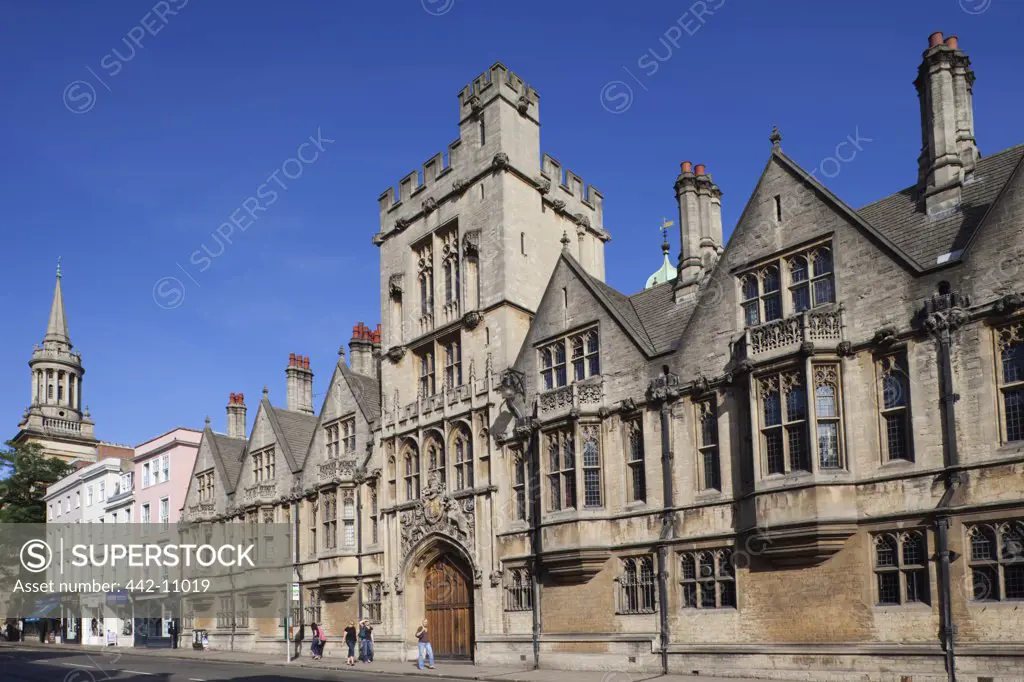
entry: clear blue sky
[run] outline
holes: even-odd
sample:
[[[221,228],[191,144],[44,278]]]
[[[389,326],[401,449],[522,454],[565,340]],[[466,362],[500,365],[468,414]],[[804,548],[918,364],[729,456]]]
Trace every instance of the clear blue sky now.
[[[676,217],[672,186],[682,159],[705,163],[722,189],[725,227],[728,234],[769,155],[771,124],[780,126],[785,151],[810,170],[854,132],[872,140],[826,184],[855,207],[914,183],[920,141],[918,103],[912,83],[930,31],[954,32],[974,63],[977,141],[984,155],[1021,142],[1024,3],[1013,0],[859,0],[855,2],[706,0],[714,15],[682,16],[690,2],[635,2],[424,0],[353,2],[189,2],[162,22],[146,10],[180,7],[184,2],[51,2],[5,2],[0,44],[6,66],[2,143],[4,287],[0,288],[0,421],[10,438],[30,395],[26,361],[44,333],[57,255],[63,255],[65,297],[71,336],[86,363],[85,393],[101,438],[135,445],[174,426],[200,427],[207,413],[222,430],[228,392],[243,391],[252,412],[265,383],[275,404],[284,402],[284,374],[289,351],[311,355],[317,393],[323,393],[338,350],[357,321],[378,322],[377,196],[457,137],[457,92],[497,59],[505,62],[541,93],[542,146],[605,195],[608,282],[632,294],[659,264],[660,217]],[[188,260],[223,222],[316,130],[335,141],[293,182],[203,273]],[[601,89],[616,79],[629,84],[634,94],[628,110],[614,115],[602,107]],[[164,276],[183,281],[185,300],[171,310],[154,303],[154,286]],[[625,103],[621,84],[605,91],[612,109]],[[169,304],[178,294],[165,287],[156,297]],[[653,75],[651,49],[662,59]]]

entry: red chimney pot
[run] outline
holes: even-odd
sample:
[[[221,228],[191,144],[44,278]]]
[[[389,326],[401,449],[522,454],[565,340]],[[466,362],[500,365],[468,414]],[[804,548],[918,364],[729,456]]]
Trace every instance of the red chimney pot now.
[[[929,47],[934,47],[943,43],[943,32],[935,32],[929,36]]]
[[[705,165],[703,164],[697,164],[694,169],[694,173],[699,176],[701,175],[705,175]]]
[[[308,370],[310,367],[310,360],[308,356],[307,356],[303,358],[303,368]]]
[[[958,40],[957,36],[950,36],[946,38],[945,43],[946,46],[952,49],[958,49]]]
[[[233,404],[235,401],[235,393],[230,393],[229,396],[229,404]]]
[[[689,161],[683,161],[681,164],[681,172],[688,173],[692,172],[692,163]]]
[[[239,405],[240,404],[244,404],[244,394],[242,393],[238,393],[236,398]]]

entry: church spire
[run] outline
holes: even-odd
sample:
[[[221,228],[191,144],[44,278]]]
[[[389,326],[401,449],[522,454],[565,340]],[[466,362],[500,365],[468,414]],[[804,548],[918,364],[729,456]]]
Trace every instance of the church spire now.
[[[62,276],[60,260],[58,256],[55,288],[48,325],[43,341],[64,343],[70,348],[72,344],[69,337],[64,307],[61,283]]]

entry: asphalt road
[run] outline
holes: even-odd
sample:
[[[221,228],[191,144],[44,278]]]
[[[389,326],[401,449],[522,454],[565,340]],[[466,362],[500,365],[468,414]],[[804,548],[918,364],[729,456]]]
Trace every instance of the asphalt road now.
[[[47,651],[4,647],[0,652],[0,679],[4,682],[102,682],[109,680],[120,682],[226,682],[238,680],[249,682],[281,682],[293,680],[307,680],[359,682],[409,682],[409,677],[374,673],[361,673],[358,669],[335,671],[220,662],[179,660],[129,654],[80,652],[58,649]]]

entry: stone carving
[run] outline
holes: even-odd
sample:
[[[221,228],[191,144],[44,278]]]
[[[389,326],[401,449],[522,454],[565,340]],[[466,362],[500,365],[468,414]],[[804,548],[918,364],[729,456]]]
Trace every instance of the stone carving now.
[[[479,256],[480,248],[480,230],[472,230],[466,232],[463,237],[463,252],[464,256],[471,258]]]
[[[813,341],[803,341],[800,346],[800,350],[801,354],[806,355],[812,355],[814,352],[815,346]]]
[[[401,298],[403,294],[404,284],[402,274],[398,273],[399,274],[392,274],[389,279],[389,291],[392,298]]]
[[[652,380],[648,387],[648,394],[651,400],[656,401],[664,401],[676,398],[679,394],[679,381],[678,376],[673,373],[667,373],[659,376]]]
[[[468,311],[463,317],[462,323],[467,330],[471,330],[477,327],[482,320],[482,315],[477,311]]]
[[[696,378],[693,383],[693,392],[699,395],[705,393],[709,390],[709,382],[707,378],[702,375]]]
[[[374,245],[380,247],[385,241],[385,236],[381,233],[376,233],[372,236],[371,241]]]
[[[572,406],[572,391],[571,387],[565,387],[550,391],[540,394],[540,404],[541,412],[544,413],[565,408]]]
[[[897,331],[894,327],[888,326],[880,329],[875,333],[872,340],[874,344],[880,347],[887,347],[896,341]]]
[[[932,313],[927,316],[924,321],[925,328],[932,334],[937,334],[947,330],[951,332],[956,330],[968,321],[968,314],[962,309],[958,307],[954,307],[946,310],[938,311]]]
[[[401,231],[408,227],[411,221],[405,217],[399,217],[395,222],[395,230],[400,232]]]
[[[544,177],[535,180],[536,187],[542,194],[546,194],[550,192],[551,184],[550,180]]]
[[[465,189],[467,185],[466,181],[462,179],[457,179],[453,181],[452,190],[457,194],[461,194]]]
[[[424,489],[412,510],[401,512],[401,551],[403,560],[412,548],[428,534],[439,533],[453,540],[471,552],[473,546],[475,517],[473,499],[470,497],[461,502],[449,496],[445,484],[436,472],[432,472]]]
[[[494,155],[492,162],[492,167],[497,170],[501,170],[507,168],[509,165],[509,158],[507,154],[503,152],[499,152]]]
[[[564,200],[557,199],[552,202],[552,205],[556,212],[564,212],[566,204]]]
[[[621,411],[626,413],[634,411],[636,408],[636,403],[634,399],[630,397],[628,397],[621,401]]]
[[[503,581],[503,571],[500,570],[492,571],[489,577],[491,587],[497,587],[501,585]]]
[[[848,357],[853,355],[853,349],[851,341],[844,340],[839,343],[837,347],[837,354],[843,357]]]
[[[588,385],[582,385],[578,387],[579,404],[583,405],[595,405],[601,403],[602,387],[598,384],[592,384]]]
[[[999,315],[1006,315],[1024,307],[1024,295],[1016,293],[1011,293],[1004,296],[997,300],[993,307],[993,312]]]
[[[808,335],[811,340],[827,340],[840,339],[842,326],[840,313],[837,309],[832,311],[816,312],[809,313],[809,326]]]
[[[474,568],[474,575],[473,579],[474,587],[481,587],[483,583],[483,576],[482,571],[478,568]]]
[[[482,107],[481,101],[479,95],[474,94],[469,98],[468,103],[472,112],[476,113],[480,111]]]
[[[433,197],[429,197],[421,203],[421,208],[424,214],[428,214],[436,210],[437,206],[437,200]]]
[[[586,216],[580,213],[576,213],[573,217],[573,221],[582,228],[589,228],[591,224],[589,217]]]
[[[754,354],[776,350],[801,341],[802,335],[800,319],[797,315],[787,318],[773,321],[750,329],[750,351]]]
[[[404,590],[401,580],[400,576],[396,575],[394,579],[394,590],[396,594],[401,595]]]
[[[388,350],[387,355],[391,362],[397,364],[401,360],[404,355],[406,351],[405,346],[394,346]]]
[[[525,95],[521,95],[518,99],[517,104],[517,109],[520,114],[525,115],[528,111],[530,103],[528,99]]]

